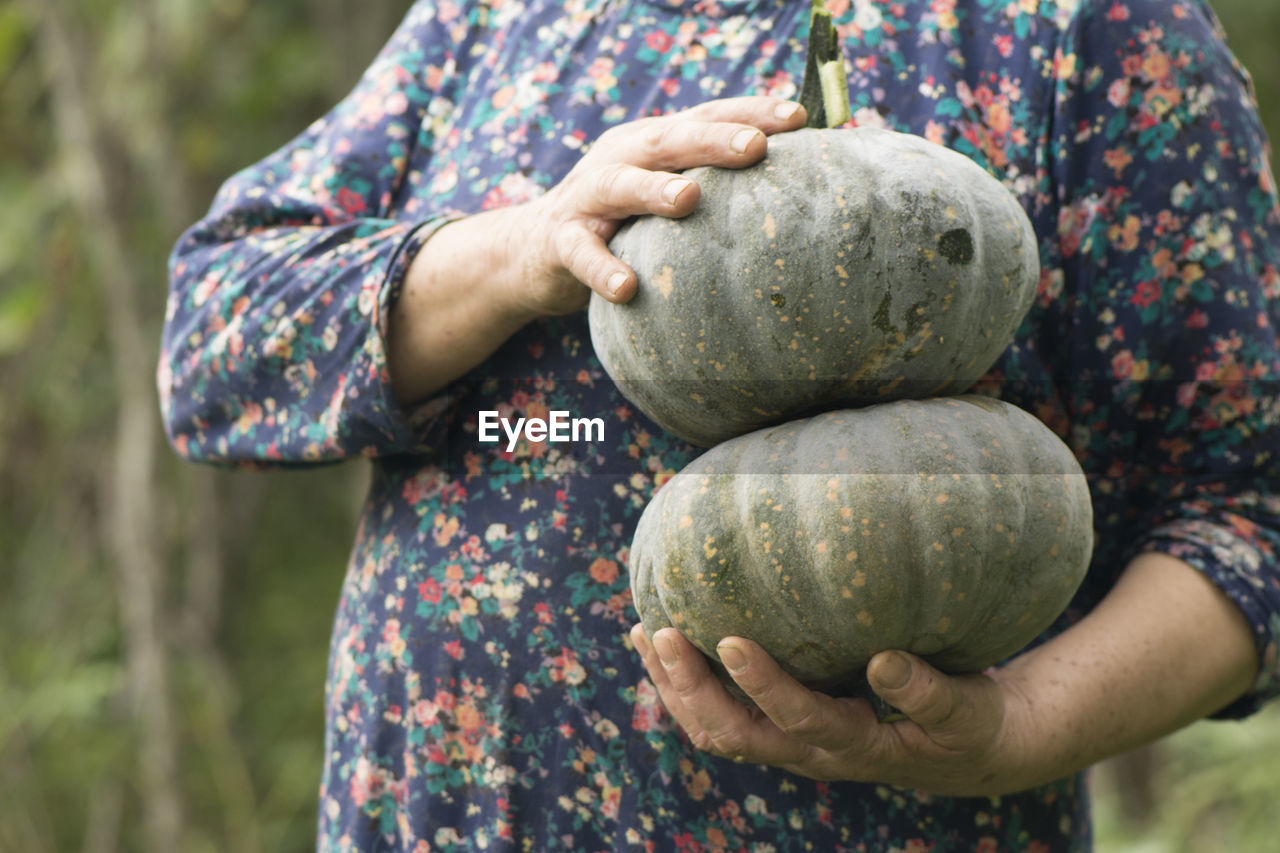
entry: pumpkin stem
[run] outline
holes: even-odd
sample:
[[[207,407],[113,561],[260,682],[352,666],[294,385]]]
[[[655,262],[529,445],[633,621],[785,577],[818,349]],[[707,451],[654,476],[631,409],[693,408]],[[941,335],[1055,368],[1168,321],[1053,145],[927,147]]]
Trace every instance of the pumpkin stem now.
[[[801,86],[800,103],[807,109],[807,127],[832,128],[843,124],[850,119],[849,85],[838,37],[831,14],[824,6],[824,0],[812,0],[809,41],[806,56],[806,66]]]

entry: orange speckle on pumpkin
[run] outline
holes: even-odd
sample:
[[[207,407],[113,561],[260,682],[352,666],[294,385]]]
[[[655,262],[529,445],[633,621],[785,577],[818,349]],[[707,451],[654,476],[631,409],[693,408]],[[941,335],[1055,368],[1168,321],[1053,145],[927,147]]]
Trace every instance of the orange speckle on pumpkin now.
[[[869,626],[873,624],[874,620],[870,613],[865,610],[861,610],[855,615],[859,623],[864,626]]]
[[[949,495],[944,493],[936,496],[935,501],[938,503],[946,503],[949,499]]]
[[[679,527],[682,529],[692,526],[693,522],[691,515],[683,515],[679,520]]]
[[[673,291],[673,277],[674,269],[669,265],[664,265],[662,271],[652,279],[652,283],[659,291],[665,299],[669,299]]]
[[[770,240],[775,239],[776,235],[776,223],[771,213],[766,213],[762,227],[762,229]]]

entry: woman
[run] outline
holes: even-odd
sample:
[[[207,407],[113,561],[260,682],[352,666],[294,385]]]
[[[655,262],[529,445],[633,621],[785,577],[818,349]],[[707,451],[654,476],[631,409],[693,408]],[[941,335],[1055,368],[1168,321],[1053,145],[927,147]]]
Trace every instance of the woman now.
[[[747,166],[764,156],[769,136],[803,124],[790,98],[801,75],[809,4],[753,0],[549,2],[419,2],[351,95],[293,142],[225,184],[209,214],[177,244],[159,385],[176,450],[200,461],[297,464],[373,455],[376,468],[333,630],[319,850],[1076,850],[1090,845],[1084,766],[1210,713],[1242,717],[1276,693],[1280,591],[1275,319],[1280,292],[1280,214],[1246,83],[1201,0],[985,4],[942,0],[832,4],[850,67],[854,120],[921,134],[976,158],[1018,195],[1040,235],[1043,277],[1032,315],[980,388],[1034,412],[1068,441],[1090,477],[1098,538],[1089,578],[1045,643],[987,677],[949,678],[896,651],[879,655],[869,669],[876,690],[912,720],[876,726],[864,705],[823,698],[787,681],[751,643],[730,637],[720,652],[769,718],[733,704],[678,634],[633,631],[625,568],[630,533],[652,491],[697,453],[629,408],[592,356],[582,311],[590,289],[619,302],[635,293],[634,275],[605,248],[620,220],[638,212],[680,217],[697,205],[699,188],[675,173],[693,165]],[[542,418],[552,409],[606,421],[604,439],[567,444],[480,442],[479,413]]]

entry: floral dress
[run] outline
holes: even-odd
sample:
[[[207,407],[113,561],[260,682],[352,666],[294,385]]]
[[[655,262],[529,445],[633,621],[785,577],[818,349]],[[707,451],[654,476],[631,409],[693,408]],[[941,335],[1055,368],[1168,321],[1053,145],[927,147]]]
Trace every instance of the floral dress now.
[[[299,465],[367,455],[376,467],[334,623],[326,699],[326,757],[319,797],[317,846],[323,851],[1075,851],[1090,846],[1087,792],[1081,775],[1005,798],[947,798],[875,784],[821,783],[767,767],[734,764],[695,750],[667,715],[626,636],[634,620],[626,569],[631,531],[652,493],[699,452],[646,419],[622,398],[594,357],[583,313],[531,323],[480,366],[413,411],[401,411],[389,390],[385,331],[405,268],[419,246],[448,218],[529,200],[553,186],[608,126],[737,93],[796,94],[810,18],[808,0],[421,0],[347,99],[282,149],[232,178],[176,247],[159,381],[170,440],[183,457],[220,464]],[[1097,548],[1088,578],[1054,632],[1089,611],[1136,552],[1162,550],[1193,564],[1238,604],[1255,631],[1260,669],[1254,690],[1222,713],[1242,717],[1280,690],[1280,508],[1277,425],[1280,213],[1249,85],[1203,0],[829,0],[848,64],[854,123],[911,131],[971,156],[1019,198],[1037,230],[1043,269],[1036,303],[1011,346],[977,388],[1029,409],[1069,443],[1088,475],[1096,512]],[[536,419],[556,410],[604,420],[604,434],[572,443],[479,441],[478,412]]]

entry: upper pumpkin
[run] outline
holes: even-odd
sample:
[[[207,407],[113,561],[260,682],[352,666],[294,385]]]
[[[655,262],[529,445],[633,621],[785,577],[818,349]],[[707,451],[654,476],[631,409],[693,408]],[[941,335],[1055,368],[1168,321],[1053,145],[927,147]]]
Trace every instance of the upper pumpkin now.
[[[709,446],[760,427],[831,408],[962,392],[982,375],[1010,343],[1035,294],[1039,265],[1034,232],[1016,198],[998,181],[965,156],[915,136],[873,128],[827,130],[805,129],[770,137],[767,158],[745,170],[700,167],[687,172],[702,188],[698,208],[684,219],[643,216],[620,228],[609,248],[638,273],[639,291],[629,303],[617,306],[593,295],[589,310],[592,341],[603,366],[629,400],[661,426],[695,444]]]

